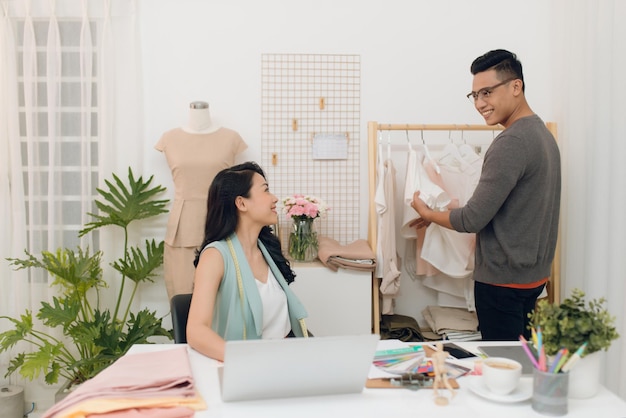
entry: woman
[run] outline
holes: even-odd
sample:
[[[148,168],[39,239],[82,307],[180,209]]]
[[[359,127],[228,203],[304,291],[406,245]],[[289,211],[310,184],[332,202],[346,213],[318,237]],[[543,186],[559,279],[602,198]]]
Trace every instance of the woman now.
[[[196,350],[212,358],[223,361],[226,340],[273,338],[283,338],[291,334],[297,337],[308,335],[303,321],[307,314],[305,308],[287,285],[295,279],[289,263],[282,254],[279,239],[273,235],[269,226],[277,223],[276,196],[270,192],[263,170],[254,162],[247,162],[221,171],[215,177],[209,189],[204,242],[195,260],[196,269],[193,294],[187,325],[187,343]]]

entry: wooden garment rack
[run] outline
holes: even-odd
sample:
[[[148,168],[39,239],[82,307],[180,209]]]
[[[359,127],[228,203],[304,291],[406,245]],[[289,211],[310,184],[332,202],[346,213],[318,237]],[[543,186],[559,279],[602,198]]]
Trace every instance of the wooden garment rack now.
[[[484,131],[488,132],[503,131],[503,127],[499,125],[492,126],[486,125],[456,124],[402,124],[380,123],[371,120],[368,124],[368,174],[369,196],[368,219],[368,242],[375,254],[377,247],[377,216],[374,199],[376,186],[378,132],[383,131],[435,131]],[[547,286],[548,300],[559,304],[560,294],[560,227],[555,254],[551,269],[551,274]],[[380,334],[380,282],[381,278],[372,273],[372,315],[373,333]],[[546,126],[558,142],[556,122],[547,122]]]

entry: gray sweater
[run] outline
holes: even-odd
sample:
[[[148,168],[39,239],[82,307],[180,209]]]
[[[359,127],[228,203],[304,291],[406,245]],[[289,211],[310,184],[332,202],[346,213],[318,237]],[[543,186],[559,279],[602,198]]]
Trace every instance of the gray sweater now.
[[[450,221],[454,229],[461,232],[477,232],[475,259],[474,280],[492,284],[525,284],[540,280],[550,275],[550,269],[554,256],[557,238],[560,205],[561,177],[560,155],[556,141],[543,122],[537,115],[520,118],[495,138],[485,154],[481,176],[473,195],[464,207],[451,210]]]

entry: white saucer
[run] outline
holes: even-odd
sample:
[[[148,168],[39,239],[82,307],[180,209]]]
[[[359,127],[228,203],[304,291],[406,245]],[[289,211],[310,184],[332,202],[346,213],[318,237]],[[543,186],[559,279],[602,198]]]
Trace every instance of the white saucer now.
[[[505,403],[512,403],[524,401],[529,399],[532,397],[533,387],[533,382],[532,377],[522,377],[518,386],[514,391],[506,395],[499,395],[492,392],[483,384],[482,376],[467,376],[463,380],[467,379],[471,391],[480,396],[493,401]]]

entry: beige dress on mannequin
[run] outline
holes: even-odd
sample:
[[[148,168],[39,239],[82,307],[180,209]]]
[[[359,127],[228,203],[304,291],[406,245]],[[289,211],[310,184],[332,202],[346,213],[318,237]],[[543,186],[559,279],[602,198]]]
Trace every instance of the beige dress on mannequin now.
[[[175,194],[168,221],[165,240],[164,265],[164,276],[169,300],[176,294],[191,293],[195,269],[193,265],[196,250],[203,242],[205,224],[207,195],[209,187],[215,175],[221,170],[234,165],[236,156],[246,149],[247,145],[238,133],[233,130],[215,125],[211,121],[206,102],[195,102],[191,104],[189,125],[165,132],[154,147],[164,153],[173,178]]]

